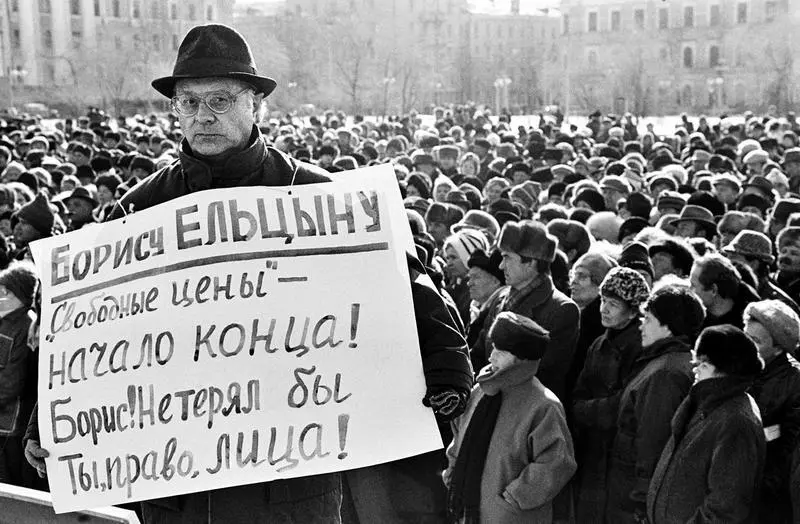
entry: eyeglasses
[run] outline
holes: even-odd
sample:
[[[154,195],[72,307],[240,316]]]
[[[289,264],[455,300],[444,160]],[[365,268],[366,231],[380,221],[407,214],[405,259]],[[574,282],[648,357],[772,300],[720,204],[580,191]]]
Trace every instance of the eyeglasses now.
[[[216,114],[223,114],[228,112],[233,106],[237,98],[243,93],[247,91],[252,91],[252,88],[246,88],[236,93],[232,94],[225,91],[216,91],[208,93],[204,95],[186,94],[177,95],[171,99],[171,105],[174,111],[183,116],[193,116],[199,112],[201,101],[211,111]]]

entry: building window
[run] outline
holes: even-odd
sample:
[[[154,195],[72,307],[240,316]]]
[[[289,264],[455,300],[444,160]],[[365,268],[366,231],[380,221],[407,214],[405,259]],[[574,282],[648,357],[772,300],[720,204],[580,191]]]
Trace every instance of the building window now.
[[[14,12],[18,12],[19,6],[19,0],[11,0],[11,11]]]
[[[45,66],[45,73],[46,81],[49,83],[54,83],[55,81],[55,68],[53,64],[51,63],[46,63]]]
[[[154,1],[151,5],[150,14],[150,18],[153,19],[158,19],[160,14],[159,11],[159,3]]]
[[[214,11],[213,6],[207,6],[206,13],[206,20],[209,21],[213,21],[214,19]]]
[[[659,51],[659,57],[662,62],[667,62],[669,59],[669,51],[667,47],[661,47]]]
[[[610,27],[611,31],[621,31],[621,13],[618,9],[611,12],[611,18]]]
[[[170,19],[175,20],[177,20],[178,16],[178,13],[177,4],[171,4],[170,7]]]
[[[598,28],[598,12],[590,12],[588,15],[588,19],[587,32],[597,32]]]
[[[597,66],[598,59],[597,52],[595,49],[590,49],[587,53],[587,62],[589,67],[593,68]]]
[[[669,8],[659,8],[659,14],[658,25],[659,29],[667,29],[669,26]]]
[[[82,35],[81,31],[77,31],[73,30],[71,34],[71,37],[72,41],[71,41],[73,49],[80,49],[82,41]]]
[[[741,2],[737,4],[737,24],[746,24],[748,16],[748,6],[746,2]]]
[[[715,45],[711,45],[709,49],[709,66],[713,68],[720,66],[720,51],[719,46]]]
[[[138,0],[133,0],[132,5],[132,18],[137,19],[141,17],[141,8],[140,1]]]
[[[777,2],[773,0],[768,0],[765,5],[765,17],[766,21],[774,21],[777,15],[778,7]]]
[[[645,29],[645,9],[635,9],[634,14],[634,23],[637,29]]]
[[[570,33],[570,28],[569,21],[570,23],[569,15],[565,14],[564,16],[563,14],[563,34],[567,35],[568,34]]]
[[[713,4],[710,6],[709,19],[709,26],[715,27],[720,25],[721,21],[721,10],[719,4]]]
[[[11,46],[15,48],[19,48],[21,44],[20,39],[20,30],[18,29],[14,29],[12,30],[11,39]]]
[[[119,36],[115,36],[114,43],[115,41],[115,49],[117,50],[121,50],[122,48],[122,38]]]
[[[683,23],[684,27],[689,28],[694,27],[694,6],[684,6],[684,18]]]
[[[51,30],[45,30],[42,34],[42,44],[45,49],[52,49],[53,43]]]
[[[178,50],[179,46],[179,38],[177,34],[173,34],[172,37],[172,49],[174,50]]]
[[[685,47],[683,51],[683,68],[693,68],[694,62],[693,49],[690,47]]]
[[[112,16],[116,18],[120,18],[121,17],[121,13],[120,0],[112,0]]]
[[[80,15],[81,13],[81,0],[70,0],[70,14],[73,15]]]
[[[196,18],[196,7],[194,4],[190,4],[189,7],[189,14],[188,19],[194,21]],[[298,5],[297,7],[302,7]]]
[[[690,85],[685,85],[683,89],[682,96],[681,95],[683,107],[689,108],[693,106],[693,96],[692,89]]]
[[[152,37],[153,48],[156,52],[160,52],[161,50],[161,40],[160,35],[156,34],[155,33]]]
[[[39,0],[39,9],[40,13],[47,13],[47,14],[51,13],[51,4],[50,0]]]

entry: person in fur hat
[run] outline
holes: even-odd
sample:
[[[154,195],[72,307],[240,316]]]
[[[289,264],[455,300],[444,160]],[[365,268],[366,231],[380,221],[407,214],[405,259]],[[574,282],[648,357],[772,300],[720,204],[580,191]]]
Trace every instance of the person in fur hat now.
[[[13,262],[8,268],[0,272],[0,482],[22,487],[25,476],[24,472],[28,467],[25,463],[23,443],[22,439],[31,410],[35,401],[35,374],[34,355],[28,344],[28,334],[31,324],[30,312],[33,302],[38,278],[33,267],[29,262]]]
[[[649,482],[664,446],[669,438],[672,417],[692,385],[691,350],[695,338],[702,327],[705,311],[700,299],[686,286],[670,284],[662,286],[654,291],[643,307],[644,315],[641,331],[643,349],[633,364],[632,377],[621,394],[615,436],[610,457],[608,502],[605,513],[607,522],[646,522],[646,500]]]
[[[503,225],[498,242],[498,248],[502,256],[501,268],[504,273],[507,288],[502,292],[495,309],[487,318],[487,325],[491,325],[495,317],[502,311],[509,311],[527,316],[541,325],[550,332],[550,343],[542,359],[538,374],[539,379],[562,400],[567,392],[565,386],[566,375],[571,364],[578,336],[579,312],[577,305],[554,286],[550,267],[556,256],[558,239],[549,233],[544,224],[530,219],[518,222],[508,222]],[[491,340],[488,336],[483,340],[479,340],[472,349],[472,360],[477,370],[486,365],[491,348]]]
[[[798,490],[800,473],[797,462],[798,456],[793,460],[800,438],[800,364],[793,357],[800,341],[800,317],[782,301],[773,299],[749,303],[744,312],[744,332],[754,341],[765,364],[764,371],[758,376],[749,390],[760,410],[766,441],[766,458],[759,513],[760,521],[778,524],[796,522],[800,516],[800,508],[792,507],[800,502]]]
[[[758,521],[757,502],[764,466],[766,447],[764,430],[756,403],[746,392],[755,378],[763,371],[764,364],[752,339],[733,325],[724,324],[706,328],[699,336],[691,356],[695,381],[687,396],[678,408],[671,424],[671,435],[661,455],[649,486],[647,501],[647,514],[650,524],[700,522],[749,523]]]
[[[634,362],[641,352],[641,326],[639,306],[646,301],[649,295],[649,288],[643,276],[633,269],[617,266],[608,272],[600,286],[600,314],[605,333],[596,339],[588,349],[583,369],[579,374],[572,398],[572,413],[576,451],[580,468],[576,476],[576,511],[578,523],[603,522],[609,487],[607,483],[611,447],[616,427],[620,395],[625,387]]]
[[[29,243],[35,240],[52,236],[55,222],[55,215],[44,193],[38,193],[34,200],[23,206],[12,215],[11,222],[16,250],[14,258],[18,260],[30,259]]]
[[[563,406],[555,395],[536,378],[538,367],[550,341],[548,332],[529,318],[512,312],[502,312],[496,318],[489,332],[493,346],[488,365],[481,370],[465,413],[453,421],[454,439],[447,451],[448,465],[442,476],[448,490],[448,514],[453,521],[467,523],[553,523],[553,500],[575,472],[576,466],[571,438]]]

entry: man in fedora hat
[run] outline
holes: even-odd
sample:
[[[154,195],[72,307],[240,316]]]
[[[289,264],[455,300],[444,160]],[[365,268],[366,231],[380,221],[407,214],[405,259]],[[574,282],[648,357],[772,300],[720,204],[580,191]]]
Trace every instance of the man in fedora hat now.
[[[267,145],[256,124],[262,102],[276,87],[275,80],[258,74],[249,46],[239,33],[224,25],[210,24],[192,28],[181,43],[172,75],[154,80],[152,84],[157,91],[170,99],[183,133],[178,160],[147,177],[126,193],[110,214],[110,220],[192,193],[209,189],[256,186],[282,186],[328,182],[327,172],[318,167],[303,163]],[[189,494],[144,502],[141,506],[145,522],[193,523],[198,522],[226,522],[341,523],[342,486],[340,474],[333,473]],[[465,342],[442,299],[419,261],[409,255],[409,273],[423,365],[428,391],[423,402],[432,408],[442,424],[463,412],[472,384],[472,372]],[[445,454],[440,451],[364,470],[383,475],[396,464],[406,482],[402,494],[384,493],[374,488],[370,502],[413,511],[421,498],[416,492],[429,493],[426,484],[440,486],[438,473]],[[44,473],[46,452],[38,444],[38,428],[34,414],[26,438],[26,458],[39,472]],[[400,522],[401,518],[376,514],[362,516],[362,522]],[[381,485],[397,487],[393,478]],[[392,504],[402,495],[410,500]],[[442,494],[441,513],[445,510]]]

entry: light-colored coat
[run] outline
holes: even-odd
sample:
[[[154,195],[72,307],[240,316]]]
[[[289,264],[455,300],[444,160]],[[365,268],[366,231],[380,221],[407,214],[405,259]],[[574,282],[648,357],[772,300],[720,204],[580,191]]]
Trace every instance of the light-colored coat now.
[[[572,440],[567,425],[564,409],[557,397],[534,377],[535,367],[531,373],[515,384],[502,385],[502,403],[487,454],[481,485],[480,521],[493,524],[552,523],[552,501],[573,475],[576,469]],[[476,406],[486,393],[481,384],[474,388],[466,412],[453,422],[454,438],[447,451],[448,467],[442,476],[448,486],[464,435]]]

